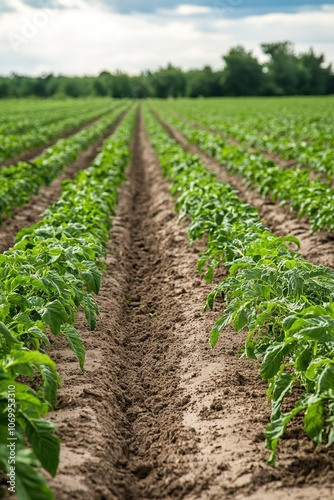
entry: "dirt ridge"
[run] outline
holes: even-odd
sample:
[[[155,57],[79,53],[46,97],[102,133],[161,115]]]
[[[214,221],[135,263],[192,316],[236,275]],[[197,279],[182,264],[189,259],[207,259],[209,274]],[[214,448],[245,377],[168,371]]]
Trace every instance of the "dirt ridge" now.
[[[58,338],[52,349],[64,372],[67,387],[61,391],[60,414],[54,413],[55,422],[59,424],[61,433],[64,427],[62,463],[60,473],[54,484],[57,499],[79,498],[85,490],[91,499],[110,498],[143,499],[150,498],[181,498],[195,486],[194,481],[179,479],[186,476],[188,468],[181,458],[196,449],[196,432],[182,425],[183,410],[189,401],[184,398],[179,375],[182,356],[180,337],[175,334],[175,327],[184,324],[184,315],[189,309],[189,302],[184,300],[194,285],[208,289],[201,296],[203,300],[209,290],[194,273],[193,283],[189,283],[188,266],[195,272],[198,250],[189,249],[184,228],[176,226],[176,216],[169,198],[168,188],[163,181],[150,148],[143,149],[144,131],[141,121],[133,147],[133,161],[128,173],[128,180],[124,187],[108,250],[107,264],[108,272],[104,279],[99,301],[102,317],[97,331],[99,350],[107,362],[97,361],[95,349],[91,349],[93,335],[87,331],[84,318],[80,315],[78,325],[88,346],[88,366],[84,377],[75,376],[73,384],[67,361],[68,351],[62,354]],[[71,433],[66,424],[69,419],[74,425],[78,415],[92,415],[92,407],[99,415],[92,438],[92,429],[82,430],[83,439],[96,454],[83,456],[72,449]],[[64,484],[69,485],[69,474],[77,476],[79,472],[85,471],[87,486],[64,493]],[[94,359],[97,363],[101,382],[98,388],[89,378]],[[94,477],[98,459],[103,466],[103,478]],[[198,324],[202,323],[199,312],[203,302],[195,299]],[[181,245],[180,254],[185,253],[186,263],[175,255],[175,250]],[[113,446],[103,453],[103,441]],[[104,429],[99,429],[98,422],[104,422]],[[103,347],[107,337],[109,347]],[[113,388],[111,393],[105,389],[109,386]]]

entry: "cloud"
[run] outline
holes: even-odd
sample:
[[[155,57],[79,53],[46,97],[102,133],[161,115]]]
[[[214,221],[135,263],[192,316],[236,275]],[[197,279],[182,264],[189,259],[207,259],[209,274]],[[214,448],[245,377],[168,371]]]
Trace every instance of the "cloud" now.
[[[72,8],[44,12],[27,6],[19,13],[7,12],[1,17],[0,46],[1,74],[8,74],[13,71],[20,73],[36,75],[45,72],[72,74],[96,74],[105,69],[111,71],[119,69],[135,74],[146,69],[155,69],[170,62],[186,69],[203,66],[209,64],[216,69],[222,67],[221,55],[234,46],[240,44],[260,55],[260,43],[289,40],[294,43],[298,52],[308,50],[312,45],[316,52],[324,53],[328,62],[334,62],[334,45],[332,33],[334,22],[334,10],[317,10],[294,13],[277,13],[239,18],[218,17],[214,10],[188,4],[155,13],[140,13],[129,15],[99,9],[81,0],[76,0]],[[14,51],[12,35],[23,38]]]
[[[98,8],[105,8],[117,13],[125,14],[138,13],[154,13],[166,9],[171,10],[176,9],[185,2],[191,7],[203,7],[221,12],[225,16],[230,17],[243,17],[250,14],[261,15],[273,12],[297,12],[301,10],[317,10],[325,2],[314,0],[283,0],[281,1],[271,0],[191,0],[184,2],[177,0],[125,0],[85,0],[86,4]],[[21,0],[27,5],[36,8],[40,8],[43,3],[62,3],[64,7],[71,8],[71,4],[70,0]],[[332,1],[326,1],[326,5],[334,5],[334,0]],[[5,0],[0,0],[0,5],[5,2]]]
[[[182,16],[188,16],[205,14],[209,14],[212,10],[208,7],[191,5],[187,4],[181,4],[183,5],[178,5],[175,10],[175,14]]]
[[[3,13],[13,11],[13,7],[9,4],[7,0],[0,0],[0,16]]]
[[[158,2],[155,0],[147,0],[144,2],[141,0],[126,0],[128,1],[120,0],[84,0],[88,6],[93,6],[96,8],[104,8],[118,13],[127,14],[138,12],[143,13],[151,13],[164,8],[172,9],[176,8],[181,4],[180,0],[161,0]],[[40,8],[45,3],[49,3],[52,7],[52,3],[57,4],[59,1],[64,7],[71,8],[71,4],[70,0],[22,0],[23,3],[34,8]],[[210,1],[204,0],[191,0],[190,3],[193,6],[204,6],[207,4],[210,8]],[[1,2],[6,0],[0,0]]]

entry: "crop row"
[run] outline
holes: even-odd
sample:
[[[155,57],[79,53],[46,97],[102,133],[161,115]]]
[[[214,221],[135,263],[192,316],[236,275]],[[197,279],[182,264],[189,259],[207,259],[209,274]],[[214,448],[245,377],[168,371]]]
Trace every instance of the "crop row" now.
[[[324,112],[319,113],[316,103],[305,102],[305,107],[309,114],[305,112],[293,112],[293,103],[290,103],[292,110],[285,109],[281,106],[280,110],[276,114],[260,113],[253,105],[252,112],[247,113],[243,107],[234,105],[233,110],[229,110],[228,102],[220,106],[216,103],[206,102],[204,106],[197,105],[196,107],[185,102],[174,107],[179,112],[185,115],[196,123],[209,128],[225,136],[233,138],[248,146],[276,154],[286,160],[291,160],[319,173],[327,175],[329,180],[334,173],[334,137],[332,127],[332,117]]]
[[[11,158],[21,153],[40,146],[60,136],[64,133],[75,129],[106,112],[111,110],[115,105],[110,105],[105,104],[92,108],[91,104],[77,111],[74,115],[66,116],[59,115],[48,118],[46,124],[41,124],[39,120],[30,122],[29,130],[23,134],[17,133],[14,135],[7,129],[2,135],[0,132],[0,163]]]
[[[208,236],[207,251],[200,257],[198,268],[208,282],[212,282],[216,267],[223,263],[228,271],[228,277],[214,287],[207,300],[205,308],[213,308],[217,298],[223,295],[225,299],[225,310],[211,332],[211,346],[215,345],[223,329],[231,324],[237,332],[243,330],[247,332],[244,355],[262,361],[260,374],[269,383],[268,395],[272,404],[271,420],[266,429],[266,446],[271,452],[269,463],[274,464],[277,446],[289,422],[298,414],[303,414],[305,431],[315,444],[321,444],[326,438],[329,447],[334,441],[334,272],[322,266],[316,266],[302,259],[298,253],[290,249],[291,245],[299,246],[299,240],[293,236],[279,237],[268,231],[258,217],[257,210],[239,199],[234,189],[218,181],[215,175],[206,168],[197,155],[189,154],[171,138],[152,116],[146,114],[146,125],[164,174],[171,182],[171,194],[177,198],[176,206],[181,218],[188,216],[191,220],[188,230],[191,241]]]
[[[55,145],[47,149],[39,156],[31,162],[20,162],[15,165],[3,168],[0,172],[0,220],[3,215],[10,216],[14,207],[23,205],[29,201],[31,195],[37,194],[41,186],[50,184],[62,171],[66,167],[77,159],[81,153],[96,141],[102,137],[115,122],[125,108],[125,106],[121,106],[107,116],[88,128],[66,139],[59,140]]]
[[[99,291],[103,267],[102,260],[111,225],[110,217],[117,202],[119,187],[125,177],[124,172],[130,157],[129,145],[133,130],[135,110],[133,109],[114,134],[104,144],[102,150],[88,169],[79,173],[74,181],[64,181],[61,198],[44,213],[44,218],[36,225],[19,233],[14,247],[0,256],[1,267],[0,272],[0,431],[1,443],[14,442],[16,459],[15,465],[17,494],[19,499],[45,500],[53,498],[49,487],[38,471],[40,463],[53,477],[57,472],[60,444],[53,424],[43,418],[55,404],[59,379],[55,365],[44,350],[49,344],[49,335],[65,335],[83,370],[84,362],[84,348],[79,332],[73,327],[78,309],[83,308],[90,327],[94,329],[98,312],[95,296]],[[0,445],[0,468],[10,474],[10,451],[6,445]],[[14,393],[16,403],[13,422],[8,429],[8,416],[13,413],[12,400]],[[28,386],[23,383],[21,376],[28,376],[33,380]]]
[[[6,134],[22,133],[33,128],[38,131],[40,127],[56,121],[74,116],[78,114],[96,110],[102,113],[109,110],[114,106],[116,101],[112,101],[109,99],[93,98],[95,99],[73,99],[57,101],[19,99],[15,101],[9,100],[3,100],[0,111],[0,134]]]
[[[257,190],[263,196],[270,196],[272,201],[281,200],[282,204],[289,203],[291,209],[298,211],[298,217],[306,216],[310,223],[313,232],[321,229],[334,230],[334,189],[319,179],[311,179],[308,171],[300,168],[284,169],[258,152],[251,153],[243,147],[230,144],[223,138],[207,131],[194,128],[183,121],[164,113],[162,116],[185,136],[189,142],[198,146],[206,153],[216,159],[230,173],[239,175],[248,182],[248,185]]]

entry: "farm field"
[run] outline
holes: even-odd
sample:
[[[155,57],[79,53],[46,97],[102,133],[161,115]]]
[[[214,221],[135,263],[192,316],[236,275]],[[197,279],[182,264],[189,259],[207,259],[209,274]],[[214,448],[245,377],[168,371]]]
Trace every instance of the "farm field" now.
[[[0,116],[0,144],[20,144],[2,156],[25,153],[26,157],[0,169],[0,470],[0,483],[4,498],[11,498],[7,483],[11,456],[6,441],[13,443],[17,498],[36,500],[185,498],[190,499],[330,499],[334,498],[334,201],[333,168],[334,98],[304,98],[221,99],[124,101],[107,99],[63,102],[4,101]],[[51,119],[57,133],[45,134]],[[37,139],[25,144],[27,132]],[[67,125],[73,133],[63,138]]]
[[[101,99],[93,99],[85,100],[66,100],[60,105],[54,102],[48,103],[37,101],[35,108],[29,100],[16,101],[8,100],[2,106],[0,112],[0,165],[7,165],[20,160],[27,160],[51,144],[57,138],[70,136],[84,125],[96,120],[115,106],[115,102],[108,101]]]

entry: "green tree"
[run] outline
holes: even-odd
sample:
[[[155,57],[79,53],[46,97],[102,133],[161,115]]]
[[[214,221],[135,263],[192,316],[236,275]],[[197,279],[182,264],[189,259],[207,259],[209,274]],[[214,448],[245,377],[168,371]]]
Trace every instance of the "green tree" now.
[[[261,47],[265,55],[267,55],[269,59],[266,68],[268,76],[268,80],[267,93],[275,95],[292,95],[297,94],[299,81],[305,77],[302,65],[298,64],[298,59],[295,55],[292,43],[284,40],[284,42],[270,43],[262,44]]]
[[[197,70],[189,71],[186,75],[186,93],[187,97],[197,97],[201,96],[205,97],[218,96],[222,95],[222,88],[221,81],[222,73],[213,71],[210,66],[206,66],[203,70]]]
[[[131,77],[125,73],[121,72],[122,71],[117,71],[112,77],[111,83],[112,89],[112,96],[115,98],[123,98],[132,96],[132,90]]]
[[[225,64],[222,76],[221,82],[224,95],[231,96],[244,96],[261,95],[265,84],[265,76],[262,65],[259,62],[257,58],[253,56],[251,52],[246,51],[244,47],[240,46],[236,46],[229,51],[223,58]]]
[[[161,98],[176,97],[180,97],[185,95],[186,83],[186,79],[184,74],[181,69],[174,67],[170,64],[165,68],[161,68],[156,72],[149,75],[148,82],[149,88],[152,88],[154,96]]]
[[[309,51],[300,55],[300,60],[305,72],[305,77],[299,84],[298,94],[315,95],[324,95],[330,92],[331,69],[331,65],[325,67],[325,58],[323,54],[317,56],[312,48]]]

